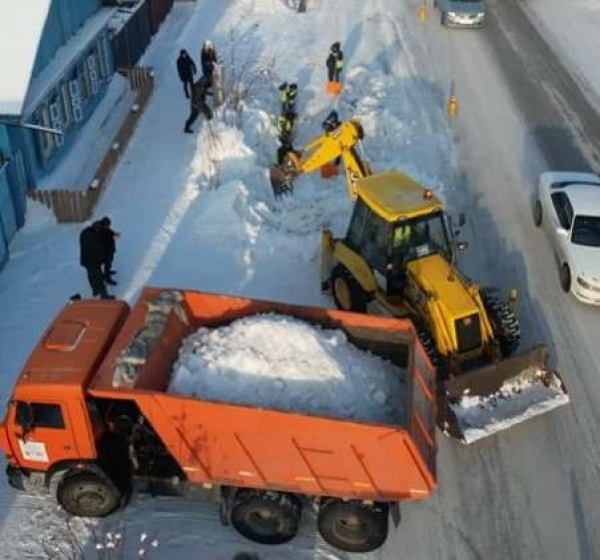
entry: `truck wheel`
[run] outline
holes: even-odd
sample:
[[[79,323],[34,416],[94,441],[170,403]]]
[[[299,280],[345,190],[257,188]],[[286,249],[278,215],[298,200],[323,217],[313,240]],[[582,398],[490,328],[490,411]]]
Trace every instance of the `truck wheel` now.
[[[57,492],[57,501],[67,512],[75,516],[86,517],[105,517],[118,508],[121,500],[121,495],[117,488],[107,479],[91,472],[82,472],[65,476],[58,485]]]
[[[253,541],[264,544],[281,544],[289,541],[297,535],[301,514],[301,502],[292,495],[275,492],[263,492],[251,490],[241,490],[236,494],[231,515],[231,521],[236,530],[245,537]]]
[[[332,291],[335,303],[338,308],[345,311],[366,312],[367,302],[367,295],[359,284],[352,276],[346,268],[339,264],[332,270],[331,281]]]
[[[377,503],[373,505],[366,505],[360,502],[345,502],[336,498],[325,502],[320,508],[317,521],[319,533],[327,543],[339,549],[350,552],[369,552],[381,547],[387,538],[388,528],[388,505],[383,503]]]
[[[520,343],[520,328],[518,320],[513,310],[508,304],[497,297],[489,294],[482,293],[482,299],[494,332],[499,342],[501,352],[504,357],[508,357],[516,352]]]

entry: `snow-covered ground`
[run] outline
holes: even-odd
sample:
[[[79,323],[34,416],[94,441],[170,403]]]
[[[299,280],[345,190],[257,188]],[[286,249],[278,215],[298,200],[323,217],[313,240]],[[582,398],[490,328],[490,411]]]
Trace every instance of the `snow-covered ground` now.
[[[319,132],[319,124],[330,109],[337,106],[343,119],[357,113],[366,125],[365,153],[375,169],[399,168],[440,191],[452,209],[468,211],[468,224],[463,234],[471,246],[461,263],[478,282],[518,287],[525,345],[548,342],[571,394],[572,404],[468,448],[440,436],[438,458],[439,489],[430,501],[404,503],[402,523],[373,558],[457,559],[484,558],[538,559],[591,558],[600,557],[600,453],[597,315],[561,294],[550,247],[531,222],[529,202],[533,177],[545,166],[514,108],[511,94],[495,70],[483,33],[450,33],[431,19],[421,25],[416,19],[416,3],[391,0],[336,0],[309,2],[306,14],[298,14],[281,0],[201,1],[177,4],[142,62],[155,67],[157,89],[96,213],[110,216],[121,235],[115,263],[118,273],[117,295],[132,300],[144,284],[191,288],[316,305],[332,305],[318,290],[319,229],[325,222],[341,233],[349,216],[350,205],[341,178],[327,183],[316,175],[301,177],[293,197],[276,202],[271,195],[267,170],[275,155],[276,139],[273,116],[278,109],[277,82],[296,78],[300,84],[298,133],[300,142]],[[11,259],[0,277],[0,396],[7,397],[16,372],[48,322],[73,292],[90,293],[78,261],[77,226],[57,226],[42,209],[31,206],[28,224],[11,245]],[[276,548],[254,545],[220,525],[212,504],[141,497],[108,523],[126,525],[130,552],[136,549],[136,535],[144,531],[158,534],[162,546],[157,557],[230,559],[239,551],[256,552],[262,558],[347,558],[324,544],[316,534],[313,517],[308,513],[295,542]],[[241,112],[196,125],[197,135],[182,134],[188,107],[173,67],[180,47],[196,54],[202,41],[210,36],[227,64],[255,51],[268,79]],[[0,549],[4,559],[61,557],[44,551],[47,543],[64,546],[73,531],[85,540],[91,531],[79,520],[71,531],[51,501],[17,495],[0,479]],[[347,65],[343,95],[334,101],[324,95],[324,60],[331,42],[342,41]],[[452,79],[458,84],[460,109],[458,122],[451,126],[445,116],[446,97]],[[230,48],[231,32],[235,38],[235,53]]]
[[[545,38],[562,57],[569,68],[600,109],[600,36],[600,3],[595,0],[570,0],[566,2],[559,0],[532,0],[524,2],[523,6],[537,27],[542,31]]]

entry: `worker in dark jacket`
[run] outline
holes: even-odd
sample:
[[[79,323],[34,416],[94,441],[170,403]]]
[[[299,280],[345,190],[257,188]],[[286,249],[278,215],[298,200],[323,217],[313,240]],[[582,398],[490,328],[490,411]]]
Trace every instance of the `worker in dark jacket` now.
[[[209,85],[212,85],[212,80],[213,76],[214,68],[217,62],[217,56],[214,47],[213,43],[209,40],[205,41],[201,50],[201,63],[202,71],[204,76],[208,81]]]
[[[327,133],[331,133],[332,132],[341,125],[341,122],[338,115],[337,111],[334,110],[329,113],[324,121],[323,120],[322,126],[323,130]]]
[[[326,64],[328,72],[328,82],[339,82],[341,73],[343,68],[343,54],[341,50],[341,45],[339,42],[335,42],[331,47],[329,55],[327,59]]]
[[[185,96],[189,98],[191,94],[191,90],[194,82],[194,77],[197,71],[196,65],[188,52],[184,49],[182,49],[177,60],[177,69],[179,77],[183,84]]]
[[[195,82],[192,88],[191,107],[190,114],[185,124],[184,131],[187,133],[193,133],[193,130],[190,128],[197,118],[200,112],[202,112],[207,120],[211,120],[213,116],[212,111],[206,103],[206,99],[207,89],[209,84],[206,78],[203,76]]]
[[[278,136],[280,144],[285,145],[292,145],[294,124],[297,115],[293,111],[289,111],[282,114],[278,117],[277,124],[277,128]]]
[[[85,228],[80,235],[80,264],[86,269],[89,283],[94,297],[99,295],[104,299],[112,297],[107,292],[102,271],[102,266],[104,259],[104,254],[101,236],[100,232],[101,228],[100,222],[96,221],[92,225]]]
[[[282,105],[281,113],[292,112],[295,110],[295,106],[298,88],[296,83],[289,84],[285,82],[279,86],[280,98]]]
[[[116,239],[121,235],[111,229],[111,220],[107,217],[105,217],[100,220],[100,236],[103,252],[103,277],[106,284],[114,285],[118,284],[111,276],[117,273],[112,269],[112,264],[114,259],[114,255],[116,251]]]

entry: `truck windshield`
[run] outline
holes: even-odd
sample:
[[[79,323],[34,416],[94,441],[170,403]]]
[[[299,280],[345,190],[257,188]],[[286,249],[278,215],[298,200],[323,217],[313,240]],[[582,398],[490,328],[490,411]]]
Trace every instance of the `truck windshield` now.
[[[432,214],[401,222],[395,226],[393,234],[393,258],[395,262],[404,263],[410,260],[438,253],[450,261],[451,253],[448,235],[442,213],[438,212]]]
[[[577,215],[574,222],[571,240],[573,244],[594,247],[600,247],[600,217],[593,216]]]

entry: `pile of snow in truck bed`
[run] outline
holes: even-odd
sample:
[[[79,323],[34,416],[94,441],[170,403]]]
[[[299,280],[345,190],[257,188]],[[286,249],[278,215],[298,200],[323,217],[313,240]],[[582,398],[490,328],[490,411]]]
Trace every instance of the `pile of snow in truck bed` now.
[[[465,394],[457,403],[451,403],[450,406],[458,421],[466,442],[470,443],[488,436],[493,433],[503,430],[565,404],[569,402],[568,394],[564,393],[559,380],[555,377],[551,378],[548,384],[548,372],[539,369],[538,372],[508,381],[493,395],[484,397]],[[546,384],[541,382],[542,376],[546,380]]]
[[[211,400],[338,418],[394,424],[404,422],[404,372],[393,364],[358,348],[349,342],[343,331],[323,329],[291,317],[274,314],[261,314],[240,319],[226,326],[214,329],[201,328],[183,341],[173,374],[169,392],[194,396]]]

